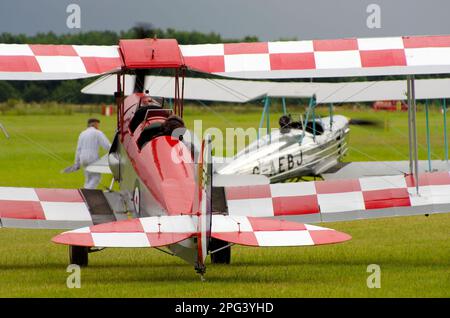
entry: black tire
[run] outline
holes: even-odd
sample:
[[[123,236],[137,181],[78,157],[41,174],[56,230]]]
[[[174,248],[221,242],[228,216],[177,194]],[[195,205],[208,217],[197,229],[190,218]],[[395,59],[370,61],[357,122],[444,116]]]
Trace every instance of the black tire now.
[[[78,246],[69,246],[69,252],[70,264],[75,264],[81,266],[79,267],[84,267],[88,266],[88,257],[89,249],[88,247]]]
[[[211,262],[214,264],[230,264],[231,262],[231,246],[227,246],[229,247],[224,248],[217,252],[211,254]],[[210,245],[210,251],[214,251],[225,246],[229,244],[228,242],[212,238],[209,247]]]

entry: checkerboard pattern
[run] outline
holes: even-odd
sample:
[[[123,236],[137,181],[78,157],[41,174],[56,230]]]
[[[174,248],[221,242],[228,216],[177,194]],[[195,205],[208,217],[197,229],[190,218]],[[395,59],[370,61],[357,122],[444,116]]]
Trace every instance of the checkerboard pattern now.
[[[373,68],[384,68],[386,73],[388,68],[394,68],[396,73],[399,68],[421,66],[430,67],[435,66],[450,65],[450,36],[419,36],[415,37],[400,37],[353,39],[323,40],[247,43],[188,45],[180,46],[187,66],[205,72],[226,75],[239,74],[238,77],[247,77],[242,74],[247,73],[248,77],[270,77],[270,72],[274,73],[278,71],[304,71],[335,70],[344,69],[353,70],[353,76],[357,75],[358,70],[367,70]],[[290,73],[291,77],[302,74],[298,73]],[[284,72],[279,73],[289,75],[289,73]]]
[[[2,219],[16,219],[31,220],[54,221],[81,221],[92,222],[92,218],[87,206],[78,190],[66,189],[51,189],[27,188],[5,187],[0,187],[0,225]]]
[[[150,217],[107,223],[65,232],[53,238],[53,242],[61,244],[95,247],[158,247],[176,243],[193,236],[199,236],[198,227],[199,216],[163,216],[159,217]],[[269,219],[237,216],[212,215],[212,237],[238,244],[252,246],[298,246],[328,244],[341,242],[351,239],[349,235],[330,229],[300,223]]]
[[[213,215],[212,230],[212,237],[222,240],[242,245],[253,246],[305,246],[337,243],[346,241],[352,238],[350,235],[326,228],[312,225],[280,220],[250,217],[218,215]]]
[[[390,208],[394,214],[396,207],[408,207],[415,208],[415,211],[422,208],[425,213],[432,213],[436,205],[445,204],[450,204],[450,172],[436,172],[419,174],[419,195],[417,195],[413,176],[398,176],[368,177],[351,180],[340,180],[292,183],[286,183],[252,186],[227,187],[225,190],[229,214],[235,216],[251,216],[266,217],[296,215],[310,215],[319,214],[324,215],[355,211],[376,211],[385,210],[389,213]]]
[[[396,37],[326,40],[213,44],[191,45],[179,45],[185,65],[190,68],[203,72],[221,75],[248,78],[285,78],[302,77],[380,75],[436,73],[450,72],[450,36],[416,36],[414,37]],[[0,44],[0,79],[42,79],[67,79],[94,76],[120,68],[122,64],[118,46],[57,45]]]
[[[170,245],[186,239],[197,233],[197,216],[163,216],[159,217],[149,217],[111,222],[88,227],[81,228],[76,230],[65,232],[53,238],[52,241],[61,244],[95,247],[156,247]]]
[[[113,70],[121,66],[121,61],[117,46],[98,46],[76,45],[39,45],[17,44],[0,44],[0,80],[2,77],[1,73],[35,73],[39,74],[38,79],[46,79],[44,74],[48,74],[48,79],[61,79],[86,77],[96,75]],[[23,79],[33,79],[28,76]]]

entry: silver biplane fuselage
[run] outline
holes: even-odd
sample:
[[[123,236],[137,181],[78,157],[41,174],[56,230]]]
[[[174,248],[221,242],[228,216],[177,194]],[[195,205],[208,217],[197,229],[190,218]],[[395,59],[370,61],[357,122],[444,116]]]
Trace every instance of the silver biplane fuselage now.
[[[306,130],[293,128],[283,131],[279,129],[273,129],[271,133],[256,141],[240,151],[228,162],[218,166],[216,170],[217,174],[261,174],[269,177],[271,182],[278,182],[290,178],[304,176],[316,176],[321,174],[338,164],[347,151],[347,141],[349,130],[349,122],[346,117],[339,115],[334,115],[331,122],[330,117],[315,120],[316,131],[315,135],[311,130],[312,122],[308,123]]]

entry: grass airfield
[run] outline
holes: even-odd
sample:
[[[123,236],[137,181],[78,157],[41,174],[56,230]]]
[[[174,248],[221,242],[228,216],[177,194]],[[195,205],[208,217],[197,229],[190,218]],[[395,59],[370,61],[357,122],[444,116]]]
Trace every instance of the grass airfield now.
[[[191,266],[176,258],[152,249],[110,249],[90,255],[90,266],[81,270],[81,289],[70,289],[66,287],[68,257],[67,247],[53,244],[50,239],[61,231],[0,229],[0,297],[450,297],[450,215],[443,215],[421,216],[323,224],[324,226],[348,233],[354,238],[350,241],[342,244],[313,247],[283,248],[264,248],[232,247],[232,265],[212,265],[207,268],[206,282],[202,282]],[[59,171],[72,163],[78,135],[83,128],[88,117],[97,116],[102,120],[101,129],[111,138],[115,128],[115,117],[76,113],[71,115],[2,115],[0,121],[12,136],[8,140],[0,133],[0,186],[79,188],[84,183],[81,171],[67,176]],[[375,112],[365,109],[338,108],[335,112],[352,118],[375,119],[380,122],[379,127],[351,127],[350,149],[346,161],[374,160],[406,160],[408,156],[406,113]],[[228,127],[253,127],[259,123],[261,108],[251,107],[223,106],[213,108],[188,106],[185,110],[185,120],[190,127],[195,119],[202,119],[204,128],[217,127],[223,130]],[[442,114],[434,108],[430,114],[430,129],[433,159],[444,158]],[[369,289],[366,285],[368,264],[378,264],[381,268],[381,289]],[[426,159],[425,112],[418,112],[418,126],[420,159]],[[271,123],[274,128],[281,112],[275,109],[271,114]],[[102,185],[109,186],[110,178],[103,178]],[[327,110],[323,109],[318,111],[325,117]],[[290,107],[293,112],[299,112],[298,108]]]

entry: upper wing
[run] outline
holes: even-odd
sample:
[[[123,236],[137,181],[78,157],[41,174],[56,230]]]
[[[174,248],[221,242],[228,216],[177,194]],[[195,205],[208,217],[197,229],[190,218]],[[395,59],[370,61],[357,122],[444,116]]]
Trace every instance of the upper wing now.
[[[292,219],[303,222],[320,222],[349,220],[384,217],[450,212],[450,172],[437,172],[419,174],[419,194],[416,193],[415,183],[412,176],[396,175],[398,176],[366,177],[357,179],[275,184],[250,186],[234,186],[224,187],[224,203],[213,202],[213,206],[226,209],[230,216],[279,217]]]
[[[75,79],[93,76],[113,71],[121,67],[121,60],[117,46],[64,45],[0,44],[0,80],[54,80]]]
[[[419,36],[417,37],[403,37],[327,40],[216,44],[188,45],[179,46],[182,56],[179,53],[178,46],[174,40],[122,40],[119,44],[123,59],[123,65],[131,69],[142,68],[154,68],[179,67],[184,64],[191,69],[224,76],[242,78],[302,78],[325,77],[429,74],[450,73],[450,36]],[[52,45],[0,44],[0,80],[32,80],[73,79],[93,76],[113,71],[123,66],[118,46]],[[159,52],[154,60],[147,57],[151,50]]]
[[[220,44],[192,45],[180,45],[187,66],[200,71],[224,76],[240,78],[304,78],[327,77],[404,75],[446,73],[450,73],[450,36],[418,36],[414,37],[400,37],[378,38],[298,41]]]
[[[0,44],[0,80],[59,80],[83,78],[113,72],[119,70],[123,67],[130,69],[169,68],[178,68],[183,66],[183,60],[176,40],[170,39],[148,39],[130,40],[120,40],[118,46],[65,45]]]
[[[93,190],[51,189],[0,187],[0,227],[13,228],[68,229],[72,229],[97,224],[114,221],[117,219],[118,214],[114,212],[105,194],[100,190]]]

